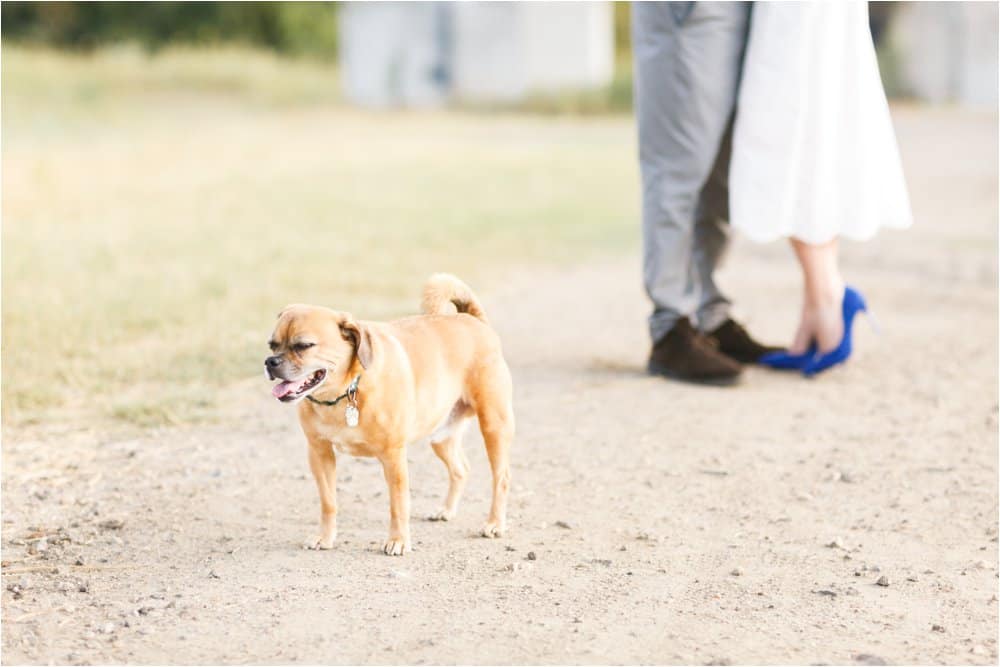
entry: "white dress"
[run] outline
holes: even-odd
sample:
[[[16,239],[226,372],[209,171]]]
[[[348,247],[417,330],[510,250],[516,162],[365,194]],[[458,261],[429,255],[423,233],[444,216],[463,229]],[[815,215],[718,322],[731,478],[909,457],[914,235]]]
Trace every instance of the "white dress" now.
[[[913,221],[894,132],[869,30],[867,2],[832,1],[828,2],[754,2],[735,120],[730,171],[730,218],[732,225],[759,243],[789,236],[815,245],[839,237],[861,240],[871,238],[880,227],[905,228]]]

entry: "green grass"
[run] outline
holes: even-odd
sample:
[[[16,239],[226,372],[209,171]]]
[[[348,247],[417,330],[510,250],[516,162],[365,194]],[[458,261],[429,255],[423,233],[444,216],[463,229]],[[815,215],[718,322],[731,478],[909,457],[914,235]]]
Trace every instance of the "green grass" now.
[[[151,58],[137,51],[111,51],[83,57],[6,46],[3,51],[3,348],[3,415],[5,431],[40,424],[152,426],[212,419],[224,387],[258,375],[275,312],[288,302],[313,302],[350,310],[361,318],[384,318],[415,311],[423,279],[436,270],[454,271],[480,288],[528,265],[573,261],[597,253],[636,247],[638,198],[633,128],[627,117],[593,119],[515,114],[363,112],[339,104],[334,70],[250,52],[170,50]]]
[[[270,52],[237,47],[219,47],[209,50],[186,46],[169,47],[153,55],[133,42],[85,54],[59,51],[25,45],[3,48],[3,86],[13,94],[4,101],[5,111],[40,112],[47,115],[57,111],[70,116],[89,111],[98,111],[107,114],[162,93],[238,96],[241,101],[274,106],[330,103],[341,99],[337,69],[327,64],[304,59],[288,60]]]

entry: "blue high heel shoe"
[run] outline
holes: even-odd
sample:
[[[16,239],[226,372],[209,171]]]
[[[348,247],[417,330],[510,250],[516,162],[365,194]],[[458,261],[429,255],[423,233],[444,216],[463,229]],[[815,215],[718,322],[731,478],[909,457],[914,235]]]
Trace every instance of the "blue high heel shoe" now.
[[[799,354],[792,354],[786,351],[782,351],[770,353],[763,356],[758,360],[759,364],[773,369],[782,370],[802,370],[815,357],[817,349],[815,343],[812,343],[805,353]]]
[[[843,298],[842,313],[844,328],[843,336],[838,346],[829,352],[815,355],[801,370],[806,377],[811,377],[847,360],[852,352],[852,327],[855,316],[860,312],[869,312],[864,298],[858,291],[851,287],[846,287]]]

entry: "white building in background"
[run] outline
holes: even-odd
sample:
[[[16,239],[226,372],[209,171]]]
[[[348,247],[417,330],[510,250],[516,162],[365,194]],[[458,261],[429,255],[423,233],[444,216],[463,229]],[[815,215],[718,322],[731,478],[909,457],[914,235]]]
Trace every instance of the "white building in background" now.
[[[517,102],[534,93],[598,89],[612,82],[614,66],[614,16],[611,2],[345,2],[340,11],[341,67],[346,97],[350,102],[367,107],[435,107],[450,101],[488,104]],[[893,56],[893,89],[922,101],[996,107],[998,100],[998,4],[994,2],[901,2],[897,3],[872,3],[873,12],[885,16],[885,41]]]
[[[534,93],[602,88],[612,81],[614,65],[613,6],[608,2],[346,2],[340,12],[341,64],[347,100],[366,107],[433,106],[452,101],[487,104],[517,102]]]
[[[947,102],[973,106],[997,107],[998,101],[998,22],[1000,15],[997,2],[906,2],[891,6],[892,12],[887,35],[888,44],[897,59],[899,83],[902,92],[921,100],[937,103]]]

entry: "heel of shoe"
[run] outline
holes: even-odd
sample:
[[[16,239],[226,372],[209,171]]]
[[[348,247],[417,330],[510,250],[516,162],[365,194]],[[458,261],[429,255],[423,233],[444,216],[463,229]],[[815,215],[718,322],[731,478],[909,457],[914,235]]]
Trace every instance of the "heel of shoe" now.
[[[882,332],[882,329],[873,311],[869,308],[866,305],[862,312],[866,315],[866,320],[873,331],[877,336],[881,336]]]
[[[863,313],[867,316],[868,324],[877,335],[881,335],[881,328],[872,310],[869,306],[864,296],[855,287],[847,286],[845,289],[844,316],[845,324],[848,324],[856,313]]]

